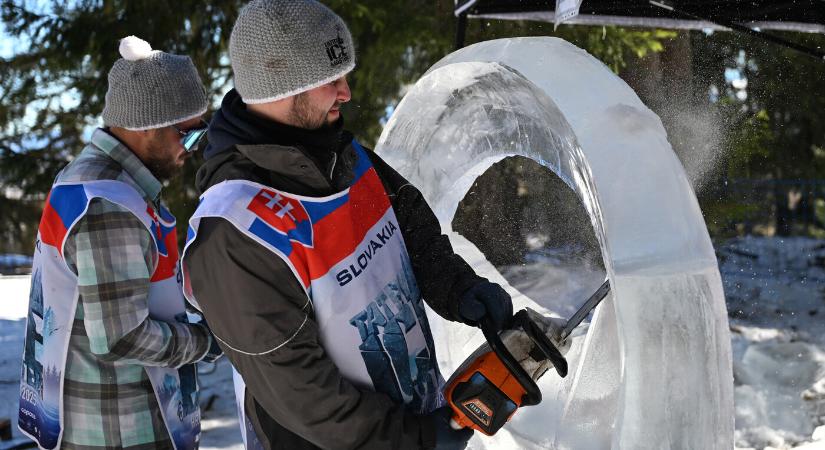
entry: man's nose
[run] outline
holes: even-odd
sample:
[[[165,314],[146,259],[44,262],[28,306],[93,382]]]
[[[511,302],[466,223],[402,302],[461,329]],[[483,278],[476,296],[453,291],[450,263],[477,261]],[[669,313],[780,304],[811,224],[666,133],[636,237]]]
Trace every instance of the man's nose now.
[[[337,94],[336,98],[337,102],[342,103],[348,102],[351,98],[351,92],[347,82],[346,77],[341,77],[336,83],[337,90]]]

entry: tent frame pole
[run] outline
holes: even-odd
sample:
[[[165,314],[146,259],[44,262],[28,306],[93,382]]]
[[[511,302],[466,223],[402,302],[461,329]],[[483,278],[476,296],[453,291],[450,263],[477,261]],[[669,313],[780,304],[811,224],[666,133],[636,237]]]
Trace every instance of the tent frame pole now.
[[[825,52],[810,48],[771,34],[755,30],[741,24],[732,22],[726,20],[710,17],[706,17],[679,10],[661,1],[648,0],[649,4],[669,11],[675,14],[690,18],[696,20],[701,20],[714,23],[742,33],[750,35],[758,38],[802,53],[820,60],[825,61]]]
[[[457,16],[455,42],[456,50],[463,48],[465,43],[465,38],[468,18],[467,17],[468,11],[464,11]]]

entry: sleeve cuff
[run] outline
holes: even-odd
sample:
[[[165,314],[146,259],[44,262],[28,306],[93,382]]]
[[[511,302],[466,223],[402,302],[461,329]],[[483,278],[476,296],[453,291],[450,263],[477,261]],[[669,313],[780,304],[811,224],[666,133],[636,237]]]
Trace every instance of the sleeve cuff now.
[[[215,338],[212,335],[208,328],[198,323],[190,324],[190,326],[194,326],[199,328],[203,331],[207,338],[207,344],[205,349],[203,353],[197,358],[195,362],[200,362],[202,361],[207,362],[211,362],[217,359],[217,357],[209,359],[210,354],[210,350],[214,344],[213,342]]]
[[[467,277],[453,284],[448,297],[448,309],[452,317],[452,320],[458,322],[470,325],[467,321],[462,318],[459,312],[459,306],[461,301],[461,297],[472,287],[481,282],[487,281],[487,279],[476,275],[472,277]]]

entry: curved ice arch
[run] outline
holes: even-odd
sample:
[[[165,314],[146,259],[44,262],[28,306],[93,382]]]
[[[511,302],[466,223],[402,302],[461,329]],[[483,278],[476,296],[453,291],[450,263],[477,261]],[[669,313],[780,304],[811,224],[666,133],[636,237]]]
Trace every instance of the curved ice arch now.
[[[576,339],[569,355],[572,373],[563,381],[550,374],[539,380],[546,400],[539,406],[521,409],[508,426],[492,438],[475,436],[471,448],[667,449],[729,449],[733,447],[733,384],[729,333],[723,291],[715,257],[698,204],[682,167],[672,151],[660,120],[621,79],[588,53],[558,38],[515,38],[480,43],[454,52],[437,63],[411,88],[397,108],[379,140],[376,151],[421,190],[458,249],[481,273],[507,284],[473,245],[449,229],[458,204],[477,177],[494,163],[514,154],[528,157],[552,170],[576,192],[590,216],[613,287],[612,296],[598,309],[586,337]],[[447,376],[481,340],[479,333],[468,327],[434,320],[439,360]],[[518,304],[541,308],[509,287]]]

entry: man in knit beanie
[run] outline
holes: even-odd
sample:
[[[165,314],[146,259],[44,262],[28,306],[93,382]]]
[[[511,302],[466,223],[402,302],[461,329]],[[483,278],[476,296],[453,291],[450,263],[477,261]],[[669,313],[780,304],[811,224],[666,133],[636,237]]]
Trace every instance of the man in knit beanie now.
[[[183,256],[184,287],[188,299],[204,313],[218,342],[237,371],[236,386],[247,448],[329,449],[377,448],[398,449],[464,448],[473,431],[450,429],[450,412],[442,394],[443,382],[423,301],[444,318],[474,326],[487,319],[500,329],[512,316],[511,300],[501,287],[480,277],[453,251],[436,218],[419,191],[344,129],[340,107],[351,98],[346,76],[356,65],[356,50],[349,29],[341,18],[316,0],[253,0],[241,10],[228,44],[235,82],[210,124],[206,161],[197,174],[197,188],[203,193],[196,213],[190,220],[190,232]]]
[[[103,114],[104,127],[96,130],[86,148],[60,172],[46,200],[35,252],[21,387],[19,427],[43,448],[97,448],[102,449],[197,448],[200,424],[194,362],[218,358],[220,351],[206,326],[188,322],[177,271],[178,251],[174,219],[161,200],[162,181],[174,175],[205,132],[201,117],[207,107],[207,96],[191,58],[152,50],[149,44],[131,35],[120,42],[121,59],[117,60],[108,75],[109,82]]]

